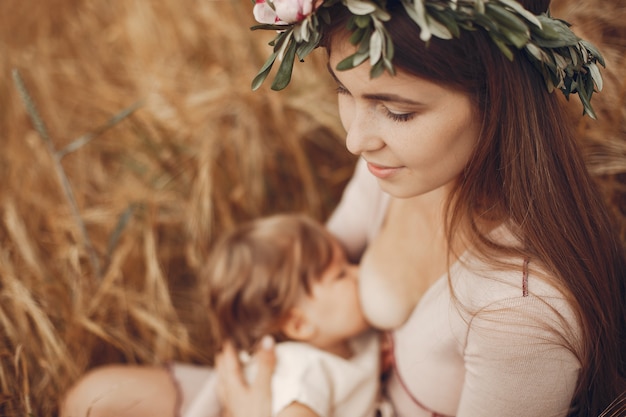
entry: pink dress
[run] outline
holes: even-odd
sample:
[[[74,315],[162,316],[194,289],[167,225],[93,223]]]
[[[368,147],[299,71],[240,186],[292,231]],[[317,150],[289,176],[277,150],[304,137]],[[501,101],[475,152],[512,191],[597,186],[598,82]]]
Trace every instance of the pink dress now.
[[[541,417],[566,416],[577,381],[580,365],[576,354],[580,340],[579,329],[574,311],[558,289],[529,271],[523,259],[511,260],[520,267],[513,271],[496,271],[467,252],[450,268],[450,277],[443,275],[429,288],[406,321],[392,332],[394,366],[386,391],[399,417],[444,416],[471,417],[492,416],[505,417],[532,416]],[[367,170],[363,162],[359,162],[340,204],[328,223],[329,229],[342,241],[353,258],[359,258],[370,240],[375,239],[384,218],[390,197],[381,191],[376,180]],[[363,303],[388,303],[394,300],[362,299]],[[507,239],[507,230],[498,230]]]

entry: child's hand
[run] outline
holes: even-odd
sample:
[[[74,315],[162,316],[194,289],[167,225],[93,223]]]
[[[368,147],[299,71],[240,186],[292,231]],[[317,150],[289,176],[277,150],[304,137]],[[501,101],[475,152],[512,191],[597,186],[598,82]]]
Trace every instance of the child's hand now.
[[[276,361],[273,338],[267,337],[262,341],[260,350],[254,354],[254,359],[258,367],[257,373],[254,379],[250,384],[246,381],[237,353],[231,343],[225,343],[222,352],[216,357],[216,365],[219,381],[219,393],[221,402],[225,411],[225,416],[232,417],[269,417],[271,413],[271,380]]]

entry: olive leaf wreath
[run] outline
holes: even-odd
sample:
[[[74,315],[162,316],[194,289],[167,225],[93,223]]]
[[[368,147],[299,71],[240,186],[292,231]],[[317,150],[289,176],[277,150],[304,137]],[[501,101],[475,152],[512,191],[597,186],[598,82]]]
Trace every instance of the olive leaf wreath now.
[[[547,89],[551,92],[558,88],[569,99],[570,94],[577,93],[583,105],[583,113],[595,119],[596,115],[591,105],[593,92],[602,90],[603,84],[598,64],[605,66],[604,58],[596,47],[575,35],[566,21],[553,18],[548,14],[535,15],[513,0],[400,0],[411,19],[419,26],[421,41],[428,42],[432,36],[443,39],[459,38],[461,30],[485,29],[492,40],[509,60],[514,60],[513,48],[523,51],[544,77]],[[274,48],[272,53],[252,82],[252,90],[258,89],[268,76],[277,58],[281,62],[270,88],[280,90],[289,85],[296,56],[301,61],[320,44],[323,25],[329,24],[332,18],[328,9],[340,1],[352,14],[348,22],[351,43],[357,46],[357,52],[338,63],[337,70],[351,69],[369,60],[371,77],[379,76],[386,70],[392,74],[396,73],[393,66],[394,45],[384,25],[391,17],[385,8],[385,0],[325,0],[310,14],[297,22],[284,24],[264,24],[253,26],[252,30],[266,29],[278,31],[276,36],[269,44]]]

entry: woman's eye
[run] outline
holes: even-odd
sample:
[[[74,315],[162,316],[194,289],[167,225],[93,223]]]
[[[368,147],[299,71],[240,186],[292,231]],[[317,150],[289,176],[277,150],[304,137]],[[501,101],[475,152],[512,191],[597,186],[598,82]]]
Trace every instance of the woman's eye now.
[[[398,122],[405,122],[410,120],[414,117],[415,113],[395,113],[391,111],[388,109],[386,109],[387,116],[392,120]]]
[[[343,86],[342,85],[338,85],[336,88],[337,95],[338,94],[349,94],[349,91]]]

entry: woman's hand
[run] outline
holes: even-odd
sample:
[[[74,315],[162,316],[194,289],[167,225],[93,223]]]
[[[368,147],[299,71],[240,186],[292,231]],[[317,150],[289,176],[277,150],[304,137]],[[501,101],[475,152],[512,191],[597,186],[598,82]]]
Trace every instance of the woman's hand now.
[[[231,343],[225,343],[222,352],[216,357],[216,367],[219,379],[219,394],[226,417],[271,417],[271,380],[276,361],[274,349],[274,340],[270,337],[265,337],[261,343],[261,347],[253,356],[258,368],[255,379],[249,383],[245,379],[242,367],[238,359],[237,353]]]

